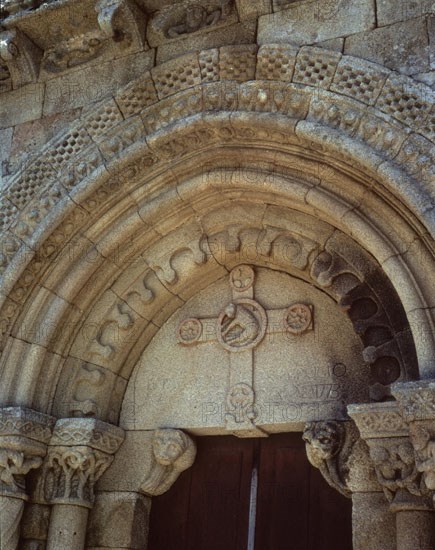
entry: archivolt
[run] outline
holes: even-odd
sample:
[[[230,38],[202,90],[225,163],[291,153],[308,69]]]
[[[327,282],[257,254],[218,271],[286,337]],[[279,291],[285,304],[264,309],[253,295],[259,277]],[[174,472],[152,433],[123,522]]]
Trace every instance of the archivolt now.
[[[235,263],[242,261],[284,270],[314,282],[346,307],[366,347],[365,357],[372,366],[376,398],[385,394],[381,387],[399,377],[403,379],[418,376],[408,322],[417,346],[420,375],[430,375],[434,348],[431,312],[430,277],[433,267],[433,243],[428,232],[431,222],[430,167],[424,158],[415,163],[414,153],[431,155],[428,130],[419,119],[426,106],[416,111],[411,105],[424,101],[415,88],[400,109],[390,97],[393,78],[383,71],[376,89],[364,94],[356,84],[343,89],[356,100],[306,85],[272,80],[239,82],[253,76],[251,64],[263,79],[275,77],[273,46],[263,48],[256,59],[249,47],[235,47],[233,66],[241,68],[232,80],[216,81],[228,77],[228,68],[212,57],[205,70],[203,51],[196,59],[199,74],[195,73],[191,54],[177,66],[187,68],[181,76],[160,65],[155,72],[89,112],[75,129],[49,145],[45,153],[14,182],[8,192],[4,264],[2,324],[3,334],[2,383],[11,389],[5,400],[49,411],[57,388],[54,410],[58,415],[93,414],[114,422],[123,390],[135,360],[161,324],[194,292],[222,276]],[[358,61],[343,57],[335,71],[339,79],[356,73]],[[417,124],[420,135],[402,123]],[[375,102],[384,107],[384,113],[370,106]],[[255,247],[255,259],[246,255]],[[341,89],[338,80],[330,88]]]

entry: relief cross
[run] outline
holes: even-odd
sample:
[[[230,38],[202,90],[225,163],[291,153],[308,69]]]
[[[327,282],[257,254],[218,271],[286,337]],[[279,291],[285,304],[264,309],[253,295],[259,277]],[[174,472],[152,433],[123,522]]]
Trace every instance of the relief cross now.
[[[217,317],[189,318],[182,321],[178,328],[178,341],[181,345],[192,346],[207,342],[218,342],[229,354],[230,365],[228,390],[225,404],[226,412],[226,429],[239,437],[264,437],[268,435],[255,425],[257,414],[255,407],[254,376],[254,350],[263,340],[267,334],[282,333],[302,334],[313,329],[313,306],[301,303],[296,303],[284,308],[265,310],[255,298],[255,271],[250,265],[239,265],[232,270],[229,276],[232,295],[232,300],[223,309]]]

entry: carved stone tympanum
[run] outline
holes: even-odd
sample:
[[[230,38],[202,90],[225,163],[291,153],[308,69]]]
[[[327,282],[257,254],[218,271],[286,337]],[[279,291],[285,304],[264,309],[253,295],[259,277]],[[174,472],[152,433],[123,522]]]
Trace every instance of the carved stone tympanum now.
[[[241,437],[263,437],[267,435],[255,425],[255,420],[258,415],[255,406],[255,390],[253,386],[254,351],[262,342],[267,334],[281,333],[299,336],[313,329],[313,306],[301,303],[296,303],[284,308],[266,310],[255,298],[255,272],[253,267],[242,263],[231,270],[229,280],[232,296],[231,301],[224,306],[217,317],[197,318],[188,318],[181,321],[177,331],[178,342],[184,346],[192,346],[213,341],[218,342],[223,349],[230,353],[230,384],[227,392],[225,418],[227,430]]]
[[[139,488],[145,493],[152,496],[161,495],[169,489],[183,471],[192,466],[196,455],[196,447],[194,441],[186,434],[180,430],[172,429],[155,430],[152,442],[153,460],[150,473]]]

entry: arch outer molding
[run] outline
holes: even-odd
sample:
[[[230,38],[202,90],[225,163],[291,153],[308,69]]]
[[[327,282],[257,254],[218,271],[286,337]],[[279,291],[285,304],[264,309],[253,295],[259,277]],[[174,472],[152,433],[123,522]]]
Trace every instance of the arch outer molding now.
[[[248,238],[262,249],[257,262],[313,280],[350,310],[349,294],[363,284],[376,295],[398,296],[404,315],[394,328],[395,313],[381,306],[376,313],[387,317],[377,324],[392,328],[403,366],[400,380],[434,375],[434,306],[430,280],[433,267],[434,192],[433,187],[433,91],[372,63],[314,48],[295,48],[282,45],[233,46],[191,54],[157,67],[110,98],[86,112],[72,129],[50,142],[35,160],[15,176],[2,199],[2,227],[3,235],[1,300],[2,360],[0,373],[7,390],[5,400],[66,416],[88,414],[116,422],[107,403],[120,401],[135,358],[166,319],[198,288],[223,276]],[[279,239],[288,244],[294,255],[278,262],[274,247]],[[240,223],[226,219],[229,232],[214,213],[227,209]],[[414,358],[402,356],[409,341],[414,340],[419,372]],[[368,362],[374,364],[379,357],[376,346],[366,345]],[[46,369],[47,381],[35,392],[42,369]],[[132,283],[121,276],[128,269],[137,276]],[[110,336],[117,338],[123,350],[119,357]],[[213,242],[226,252],[224,261],[212,247]],[[335,278],[344,273],[348,274],[341,289]],[[367,328],[360,319],[357,328],[363,334]],[[67,399],[69,411],[57,409]],[[71,391],[66,379],[76,381]]]

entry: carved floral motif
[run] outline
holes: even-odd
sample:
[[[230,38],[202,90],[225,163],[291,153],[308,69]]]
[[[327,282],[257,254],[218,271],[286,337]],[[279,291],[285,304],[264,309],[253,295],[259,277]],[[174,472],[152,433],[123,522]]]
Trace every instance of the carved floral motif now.
[[[168,490],[182,472],[192,466],[196,455],[196,447],[194,441],[186,434],[180,430],[170,429],[161,429],[154,432],[152,444],[153,456],[153,462],[150,473],[141,486],[141,490],[145,493],[153,496],[162,494]]]
[[[308,330],[312,329],[313,323],[312,310],[312,306],[308,306],[304,304],[294,304],[288,308],[286,312],[284,321],[288,331],[294,334],[302,334]]]

